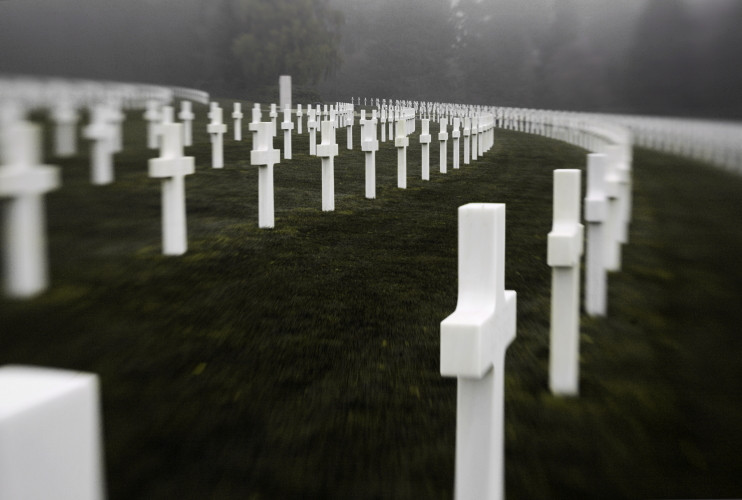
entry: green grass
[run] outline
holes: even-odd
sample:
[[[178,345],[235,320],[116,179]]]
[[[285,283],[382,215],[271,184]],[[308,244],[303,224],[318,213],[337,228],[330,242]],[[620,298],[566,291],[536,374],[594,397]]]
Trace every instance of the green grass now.
[[[550,271],[545,262],[546,237],[551,225],[552,169],[584,167],[585,151],[543,138],[498,129],[495,148],[474,164],[439,175],[437,140],[431,148],[431,181],[420,181],[418,131],[410,138],[407,190],[396,189],[396,150],[386,141],[377,155],[377,200],[365,200],[363,152],[345,150],[345,130],[337,131],[341,154],[336,160],[336,212],[321,213],[320,159],[308,156],[307,134],[293,137],[294,160],[275,166],[276,229],[257,228],[257,168],[249,165],[250,141],[225,141],[225,169],[211,170],[204,108],[199,108],[195,145],[187,153],[196,157],[197,173],[187,178],[189,252],[181,258],[160,255],[160,182],[148,178],[144,128],[137,112],[126,123],[126,151],[116,157],[116,182],[109,186],[90,186],[87,154],[53,162],[62,166],[63,186],[47,197],[52,283],[48,292],[31,301],[0,300],[0,364],[23,363],[91,371],[101,376],[108,489],[110,499],[157,498],[363,498],[452,498],[455,418],[455,381],[439,375],[439,322],[456,308],[456,207],[469,202],[507,203],[506,288],[518,291],[518,337],[508,351],[506,365],[506,474],[508,498],[604,498],[741,496],[742,403],[738,299],[742,282],[741,179],[696,163],[643,150],[636,151],[634,219],[621,273],[611,274],[608,319],[582,318],[581,398],[553,398],[547,389]]]

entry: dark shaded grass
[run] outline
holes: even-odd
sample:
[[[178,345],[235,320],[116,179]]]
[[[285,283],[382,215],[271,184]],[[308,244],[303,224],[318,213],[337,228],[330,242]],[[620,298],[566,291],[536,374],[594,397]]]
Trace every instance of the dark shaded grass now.
[[[637,151],[634,221],[622,272],[610,277],[610,317],[604,321],[582,317],[582,396],[578,399],[553,398],[546,387],[550,272],[545,263],[546,237],[551,225],[551,170],[583,167],[584,151],[534,136],[498,130],[496,146],[485,158],[444,175],[438,173],[438,141],[431,148],[431,182],[420,181],[420,150],[414,133],[408,155],[408,190],[396,189],[396,151],[388,141],[377,154],[377,200],[364,200],[363,152],[345,150],[345,131],[337,131],[341,155],[336,160],[336,212],[321,213],[320,159],[308,155],[307,135],[294,136],[294,160],[275,166],[276,229],[257,229],[257,167],[249,166],[250,141],[226,141],[224,170],[212,170],[202,108],[191,153],[197,159],[197,173],[186,180],[190,251],[179,259],[160,256],[159,182],[147,178],[143,126],[136,115],[127,120],[125,152],[117,156],[115,185],[102,187],[88,185],[87,154],[62,162],[64,187],[48,197],[52,288],[38,299],[22,302],[0,300],[0,362],[34,364],[92,371],[101,375],[109,498],[448,498],[452,496],[456,382],[439,376],[439,322],[456,307],[456,207],[469,202],[507,203],[507,288],[518,291],[518,338],[508,351],[506,377],[507,494],[511,498],[582,498],[739,496],[740,434],[738,307],[740,267],[734,258],[742,243],[738,226],[740,179],[690,162],[644,151]]]

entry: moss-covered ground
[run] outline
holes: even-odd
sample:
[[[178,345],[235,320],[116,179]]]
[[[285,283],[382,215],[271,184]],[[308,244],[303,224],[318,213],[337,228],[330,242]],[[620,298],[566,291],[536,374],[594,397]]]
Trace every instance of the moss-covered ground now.
[[[200,106],[195,145],[186,152],[196,157],[197,173],[187,178],[189,252],[180,258],[160,255],[160,181],[147,178],[147,159],[157,154],[147,149],[140,113],[128,114],[125,151],[116,156],[116,182],[106,187],[89,184],[88,154],[50,161],[62,167],[63,186],[47,197],[51,285],[47,292],[28,302],[0,299],[0,364],[19,363],[92,371],[101,378],[107,483],[110,499],[234,498],[247,499],[424,499],[452,498],[456,383],[439,375],[439,324],[456,306],[457,207],[468,202],[507,203],[506,287],[518,292],[518,335],[506,359],[506,474],[508,498],[681,498],[742,496],[742,307],[742,178],[690,161],[643,150],[636,150],[633,221],[621,272],[609,276],[609,315],[603,319],[581,318],[581,397],[556,399],[547,389],[550,271],[546,264],[546,236],[551,227],[552,169],[585,167],[585,151],[540,137],[498,129],[495,148],[473,164],[439,174],[437,140],[431,148],[431,181],[420,181],[419,127],[409,143],[407,190],[396,189],[396,150],[386,141],[377,155],[378,199],[365,200],[363,153],[358,150],[359,125],[354,126],[355,151],[345,149],[345,130],[337,130],[341,154],[336,160],[336,212],[321,212],[320,159],[308,156],[308,135],[294,136],[294,159],[275,166],[276,229],[257,228],[257,168],[249,165],[250,138],[240,143],[225,138],[225,169],[211,169],[204,108]]]

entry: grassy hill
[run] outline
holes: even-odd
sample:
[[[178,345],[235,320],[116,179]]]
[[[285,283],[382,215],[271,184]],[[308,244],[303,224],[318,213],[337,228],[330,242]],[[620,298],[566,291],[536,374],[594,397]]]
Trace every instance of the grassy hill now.
[[[420,181],[419,125],[408,152],[408,190],[396,189],[396,149],[387,141],[377,155],[377,200],[364,199],[364,154],[358,150],[359,126],[354,127],[356,151],[345,150],[345,129],[337,130],[340,155],[336,160],[336,212],[321,213],[320,159],[308,156],[308,135],[294,136],[294,159],[275,166],[276,229],[257,228],[257,168],[249,165],[250,138],[238,144],[225,137],[225,169],[211,169],[204,108],[199,107],[194,146],[186,151],[196,157],[197,172],[186,180],[190,252],[181,258],[160,255],[160,181],[148,178],[145,133],[139,113],[128,113],[125,151],[116,157],[116,182],[109,186],[91,186],[87,154],[52,162],[62,167],[63,187],[47,197],[52,283],[47,293],[31,301],[0,300],[0,364],[23,363],[96,372],[101,378],[109,498],[284,498],[452,498],[456,383],[439,375],[439,322],[456,308],[456,207],[469,202],[507,203],[506,288],[518,291],[518,334],[506,360],[506,474],[508,498],[605,498],[742,496],[739,450],[742,446],[742,382],[740,324],[742,179],[689,161],[638,149],[635,156],[634,217],[622,271],[609,277],[609,316],[605,319],[582,318],[581,398],[553,398],[547,389],[550,271],[545,261],[547,234],[551,226],[552,169],[585,167],[585,151],[558,142],[498,129],[494,149],[473,164],[438,174],[438,141],[431,148],[431,181]]]

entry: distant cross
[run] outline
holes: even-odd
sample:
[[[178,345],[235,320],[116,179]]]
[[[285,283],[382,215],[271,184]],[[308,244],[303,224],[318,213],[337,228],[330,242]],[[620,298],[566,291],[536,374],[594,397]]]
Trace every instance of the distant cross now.
[[[234,134],[234,140],[238,141],[242,141],[242,123],[243,115],[241,107],[241,103],[236,102],[232,104],[234,105],[233,110],[232,116],[234,123],[233,122]]]
[[[547,241],[547,263],[552,269],[551,327],[550,340],[549,384],[553,393],[563,395],[577,395],[579,391],[579,316],[580,294],[579,286],[580,266],[580,258],[583,252],[583,227],[580,222],[581,171],[576,169],[554,169],[553,206],[553,225]]]
[[[251,153],[251,165],[259,166],[259,177],[258,181],[259,189],[259,228],[272,228],[275,226],[274,215],[274,201],[273,168],[280,160],[280,151],[273,148],[272,122],[258,122],[255,128],[255,140],[253,149]]]
[[[183,255],[187,250],[187,234],[185,192],[185,176],[195,173],[194,158],[184,156],[183,151],[182,123],[162,123],[162,141],[160,157],[149,160],[149,177],[162,179],[162,233],[163,255]]]
[[[400,116],[398,120],[396,129],[395,146],[398,152],[398,188],[406,189],[407,185],[406,183],[407,171],[406,159],[407,149],[409,145],[409,139],[407,136],[406,118]]]
[[[215,103],[211,104],[215,104],[212,108],[209,116],[211,120],[207,127],[207,132],[210,134],[212,146],[212,168],[223,168],[223,136],[227,131],[227,126],[223,122],[223,118],[222,109]]]
[[[316,148],[317,154],[322,160],[322,211],[334,211],[335,207],[334,200],[334,157],[338,155],[338,146],[336,142],[336,138],[334,122],[334,117],[330,120],[321,121],[321,126],[322,142]]]
[[[447,120],[444,116],[440,121],[440,131],[438,137],[439,142],[440,146],[440,173],[447,173],[447,145],[448,135],[447,128],[448,124]]]
[[[377,139],[377,123],[376,110],[372,110],[372,118],[366,121],[366,111],[361,109],[361,148],[365,153],[365,197],[373,200],[376,196],[375,153],[379,148],[379,142]]]
[[[283,143],[284,147],[284,159],[292,159],[292,142],[291,131],[293,130],[294,126],[291,116],[291,108],[287,106],[284,110],[284,118],[281,124],[281,128],[284,132],[284,139]]]

